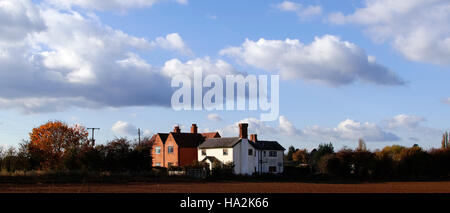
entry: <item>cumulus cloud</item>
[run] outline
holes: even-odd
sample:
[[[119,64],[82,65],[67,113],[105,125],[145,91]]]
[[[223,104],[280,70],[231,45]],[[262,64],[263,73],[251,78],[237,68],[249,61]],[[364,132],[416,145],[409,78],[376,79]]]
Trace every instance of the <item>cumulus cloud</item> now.
[[[388,119],[387,119],[383,122],[385,127],[388,129],[403,131],[405,131],[410,135],[424,136],[439,137],[442,132],[442,130],[422,125],[426,120],[426,119],[420,116],[403,114],[400,114]]]
[[[420,123],[426,121],[426,119],[422,117],[413,115],[399,114],[390,119],[387,120],[387,127],[392,129],[399,128],[406,128],[411,129],[419,127]]]
[[[223,120],[222,119],[220,115],[213,113],[212,114],[208,114],[207,117],[208,120],[219,122]]]
[[[46,29],[41,31],[31,31],[19,42],[12,44],[0,42],[0,88],[0,108],[10,108],[17,107],[29,112],[58,110],[70,106],[94,107],[105,106],[119,107],[124,106],[153,105],[168,106],[170,102],[170,80],[159,71],[154,69],[134,51],[152,49],[152,43],[142,38],[135,37],[101,24],[94,19],[73,11],[69,12],[63,12],[50,8],[39,10],[39,15],[46,25]]]
[[[37,6],[28,0],[2,0],[0,4],[0,22],[12,24],[0,26],[0,108],[16,108],[26,113],[62,111],[70,107],[96,108],[103,107],[150,106],[170,106],[170,98],[173,90],[170,86],[170,75],[164,72],[161,67],[154,67],[139,55],[139,52],[152,51],[159,49],[171,50],[185,53],[190,51],[180,35],[175,33],[150,41],[144,38],[136,37],[102,24],[96,17],[71,10],[62,11],[54,7],[42,5]],[[231,66],[222,61],[213,62],[205,58],[186,63],[179,63],[188,66],[192,65],[194,69],[204,66],[205,72],[214,73],[213,68],[221,71],[232,70]]]
[[[412,0],[408,1],[398,0],[372,0],[368,1],[364,1],[364,6],[355,10],[353,14],[344,14],[340,12],[330,14],[328,18],[330,22],[337,24],[355,24],[363,26],[368,34],[375,40],[380,42],[389,41],[403,56],[412,61],[424,62],[447,65],[450,64],[450,28],[446,27],[450,25],[450,2],[447,0]]]
[[[176,51],[186,55],[193,55],[193,53],[187,46],[181,37],[178,33],[172,33],[170,34],[169,34],[165,37],[158,37],[153,43],[153,45],[158,46],[164,49]]]
[[[252,133],[260,134],[264,133],[265,134],[274,134],[278,132],[278,130],[274,127],[272,127],[268,125],[264,122],[256,118],[246,118],[235,123],[227,126],[218,131],[223,136],[229,136],[234,137],[239,136],[239,123],[248,123],[248,128],[249,134],[254,134]]]
[[[184,63],[178,59],[173,59],[166,62],[162,69],[162,73],[167,76],[171,77],[180,74],[184,74],[192,77],[195,71],[202,71],[203,75],[216,74],[223,76],[237,74],[241,73],[235,69],[232,65],[220,59],[216,60],[212,60],[208,57],[203,58],[198,58],[188,61]]]
[[[128,135],[132,135],[137,134],[137,128],[133,125],[127,122],[122,121],[118,121],[112,126],[111,130],[117,134]]]
[[[145,131],[144,129],[143,135],[146,136],[152,136],[153,135],[153,131],[151,130],[146,129]]]
[[[341,41],[340,38],[330,35],[326,35],[322,37],[316,37],[314,41],[310,44],[303,44],[298,39],[274,40],[267,40],[262,38],[257,41],[247,40],[239,47],[231,47],[221,50],[220,54],[229,56],[235,58],[241,63],[265,70],[270,71],[278,71],[283,79],[301,79],[307,81],[320,83],[335,86],[350,84],[356,81],[363,81],[381,85],[401,85],[405,83],[395,73],[386,67],[376,62],[374,57],[366,54],[364,50],[352,43],[345,41]]]
[[[288,1],[282,1],[284,2],[274,5],[275,8],[279,10],[289,12],[293,12],[297,14],[300,18],[301,19],[306,19],[322,14],[322,10],[321,6],[311,6],[313,5],[303,6],[302,4],[294,2]]]
[[[234,124],[223,128],[222,132],[229,135],[236,135],[238,132],[238,123],[243,123],[241,122],[249,123],[249,131],[255,132],[258,134],[280,134],[298,139],[302,139],[314,141],[327,141],[331,140],[338,141],[356,141],[359,139],[363,139],[367,141],[383,142],[388,141],[399,141],[400,139],[397,135],[386,131],[376,124],[367,122],[363,123],[348,119],[341,122],[335,127],[332,128],[316,126],[309,126],[303,129],[299,129],[284,116],[280,116],[278,126],[273,127],[255,118],[250,118],[244,119]]]
[[[122,11],[135,8],[141,8],[150,7],[155,4],[164,0],[125,0],[127,1],[121,0],[107,0],[109,1],[101,0],[44,0],[48,3],[62,8],[82,7],[81,8],[96,10],[107,10]],[[175,2],[186,5],[188,2],[188,0],[172,0]]]
[[[0,23],[2,23],[0,26],[0,43],[7,42],[15,41],[19,41],[27,37],[28,33],[41,31],[45,29],[45,25],[38,8],[34,4],[28,0],[4,0],[0,2]]]

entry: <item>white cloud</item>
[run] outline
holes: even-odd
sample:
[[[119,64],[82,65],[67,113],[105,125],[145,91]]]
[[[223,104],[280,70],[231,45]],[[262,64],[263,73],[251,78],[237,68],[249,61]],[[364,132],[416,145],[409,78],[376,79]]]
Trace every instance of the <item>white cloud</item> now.
[[[238,123],[249,123],[249,132],[255,132],[258,134],[268,134],[277,135],[275,134],[284,135],[296,139],[324,142],[325,141],[356,141],[361,138],[367,141],[385,142],[386,141],[397,141],[401,139],[398,136],[392,133],[386,131],[376,124],[367,122],[363,123],[348,119],[339,123],[336,127],[331,128],[316,126],[309,126],[303,129],[298,129],[284,116],[279,116],[279,123],[277,127],[273,127],[255,118],[247,118],[226,127],[221,130],[221,133],[229,135],[236,136],[239,130]]]
[[[159,37],[152,43],[156,46],[158,46],[164,49],[176,51],[186,55],[193,55],[193,53],[187,46],[181,37],[178,33],[172,33],[167,35],[165,36],[167,37]]]
[[[2,23],[0,26],[0,43],[8,43],[12,41],[19,41],[27,37],[28,33],[41,31],[45,29],[45,25],[40,15],[39,10],[33,3],[28,0],[2,0],[0,3],[0,23]]]
[[[422,117],[413,115],[399,114],[388,120],[387,121],[387,127],[392,129],[399,128],[404,128],[413,129],[419,127],[420,123],[425,121],[427,120]]]
[[[198,58],[188,61],[184,63],[178,59],[174,59],[167,61],[162,69],[162,72],[164,75],[172,77],[178,74],[184,74],[192,77],[195,71],[202,71],[203,75],[216,74],[223,76],[235,74],[239,73],[233,66],[226,62],[222,60],[211,60],[208,56],[203,58]]]
[[[152,136],[153,135],[153,131],[151,130],[146,129],[145,131],[144,129],[143,135],[146,136]]]
[[[302,20],[306,19],[322,14],[322,10],[321,6],[311,6],[313,5],[303,6],[302,4],[294,2],[288,1],[283,1],[283,2],[276,5],[274,7],[282,11],[293,12],[297,14]]]
[[[231,125],[229,125],[218,131],[224,137],[226,136],[235,137],[239,136],[239,123],[248,123],[248,134],[254,134],[252,133],[261,134],[275,134],[279,131],[274,127],[272,127],[263,122],[258,119],[254,118],[248,118],[241,120]]]
[[[129,9],[150,7],[155,4],[164,1],[162,0],[44,0],[51,4],[59,7],[68,9],[74,7],[79,7],[87,9],[98,10],[105,10],[124,11]],[[180,4],[186,5],[188,2],[188,0],[172,0]]]
[[[400,85],[405,83],[396,74],[384,66],[377,63],[374,57],[366,54],[364,50],[352,43],[346,41],[342,41],[337,37],[330,35],[326,35],[322,37],[316,37],[312,44],[306,45],[295,39],[277,40],[267,40],[262,38],[257,41],[247,40],[239,47],[231,47],[221,50],[219,54],[230,56],[235,58],[240,62],[261,69],[269,71],[278,71],[283,79],[300,79],[335,86],[350,84],[358,80],[383,85]]]
[[[363,123],[355,121],[348,119],[338,124],[337,128],[333,128],[333,132],[336,133],[338,138],[350,140],[356,140],[360,138],[369,141],[396,141],[401,139],[392,133],[388,133],[383,130],[378,126],[376,124],[367,122]]]
[[[188,0],[175,0],[180,4],[187,5],[188,4]]]
[[[219,122],[223,120],[222,119],[220,115],[212,113],[213,114],[208,114],[207,117],[208,120]]]
[[[28,0],[13,1],[3,0],[0,4],[0,20],[7,22],[11,21],[12,25],[8,27],[0,26],[0,108],[17,108],[26,113],[61,111],[70,107],[85,107],[89,108],[133,106],[170,106],[171,89],[169,77],[161,73],[161,68],[153,67],[137,53],[141,51],[149,51],[158,48],[179,51],[187,48],[180,36],[176,33],[166,36],[164,42],[150,41],[144,38],[136,37],[102,24],[95,16],[87,15],[71,10],[63,11],[47,6],[42,5],[38,7]],[[12,43],[11,38],[15,39]]]
[[[279,119],[279,131],[283,134],[285,134],[291,136],[297,136],[302,134],[300,129],[299,131],[285,116],[280,116]]]
[[[38,97],[40,98],[35,97],[27,98],[16,98],[6,99],[0,97],[0,108],[17,108],[21,110],[25,114],[37,113],[44,112],[54,112],[63,111],[70,107],[78,106],[88,108],[97,108],[100,106],[96,102],[88,100],[83,97],[61,97],[57,98],[47,97]]]
[[[118,121],[112,126],[111,130],[117,134],[128,135],[133,135],[137,134],[137,128],[133,125],[127,122],[122,121]]]
[[[425,126],[421,125],[427,120],[425,118],[415,115],[399,114],[389,119],[385,119],[384,124],[385,128],[395,130],[406,132],[410,136],[422,137],[426,136],[432,138],[437,138],[441,136],[442,130],[430,127]]]
[[[356,9],[354,13],[346,15],[339,12],[335,13],[329,15],[329,21],[336,24],[345,24],[349,23],[363,26],[368,34],[376,41],[390,41],[394,48],[404,55],[408,59],[412,61],[425,62],[448,65],[450,62],[450,27],[446,27],[450,25],[450,2],[447,0],[372,0],[364,2],[364,7]]]

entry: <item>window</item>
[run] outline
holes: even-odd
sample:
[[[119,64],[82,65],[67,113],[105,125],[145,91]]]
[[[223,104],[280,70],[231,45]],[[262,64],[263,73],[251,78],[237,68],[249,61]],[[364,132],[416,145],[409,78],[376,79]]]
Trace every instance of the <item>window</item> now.
[[[276,170],[277,170],[275,166],[269,166],[269,172],[276,172]]]
[[[275,151],[270,151],[269,154],[270,157],[277,157],[277,152]]]
[[[228,155],[228,149],[223,149],[223,155]]]
[[[161,165],[161,163],[155,163],[155,166],[160,167]]]
[[[168,146],[168,153],[173,153],[173,146]]]
[[[202,156],[206,156],[206,151],[207,150],[203,149],[200,151],[202,152]]]
[[[264,151],[263,154],[264,157],[266,157],[266,151]]]
[[[155,146],[155,152],[156,154],[160,154],[161,152],[161,147],[157,146],[156,148]]]
[[[168,167],[172,167],[174,164],[172,162],[168,162]]]
[[[251,156],[253,155],[253,149],[248,149],[248,155]]]

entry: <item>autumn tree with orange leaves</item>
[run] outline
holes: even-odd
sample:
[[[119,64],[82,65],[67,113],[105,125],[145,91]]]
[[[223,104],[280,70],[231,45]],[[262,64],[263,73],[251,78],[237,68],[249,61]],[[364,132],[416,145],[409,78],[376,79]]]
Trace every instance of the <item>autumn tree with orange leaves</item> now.
[[[60,121],[50,121],[34,129],[30,134],[30,143],[28,147],[28,150],[32,156],[40,161],[40,165],[42,169],[64,169],[64,161],[69,157],[77,155],[82,145],[89,145],[88,137],[88,133],[84,127],[80,126],[69,127],[68,125]]]

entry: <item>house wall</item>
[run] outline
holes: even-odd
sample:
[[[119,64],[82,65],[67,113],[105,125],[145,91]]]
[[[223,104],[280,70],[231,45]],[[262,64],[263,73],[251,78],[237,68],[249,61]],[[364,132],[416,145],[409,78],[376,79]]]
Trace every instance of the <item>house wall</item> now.
[[[239,143],[233,147],[233,155],[234,169],[234,173],[236,174],[240,174],[241,172],[241,143]]]
[[[234,162],[234,170],[235,174],[251,175],[256,172],[257,173],[269,173],[269,166],[276,166],[276,173],[282,173],[284,168],[283,165],[283,151],[279,150],[258,150],[253,147],[248,141],[247,139],[242,139],[242,141],[234,146],[233,148],[229,148],[229,152],[228,156],[223,156],[223,148],[206,149],[206,156],[202,156],[202,149],[198,149],[198,160],[200,161],[204,159],[207,156],[213,156],[219,160],[224,163],[229,162]],[[277,157],[269,157],[269,151],[277,151]],[[248,152],[249,148],[253,150],[253,155],[249,156]],[[265,151],[266,155],[264,158],[263,152]],[[261,158],[261,164],[259,163]]]
[[[202,155],[202,149],[198,149],[197,156],[198,154],[198,160],[201,161],[207,156],[213,156],[219,160],[223,163],[234,162],[234,156],[233,158],[234,149],[232,148],[225,148],[227,149],[228,149],[228,155],[223,155],[223,150],[224,148],[213,148],[209,149],[205,149],[206,151],[206,156],[204,155]]]
[[[160,137],[156,137],[156,139],[152,146],[151,154],[152,158],[152,166],[158,166],[155,164],[160,163],[162,167],[163,165],[164,167],[164,143],[161,139]],[[157,146],[161,147],[161,152],[160,154],[156,154],[156,147],[159,147]]]
[[[240,153],[238,158],[240,159],[234,163],[239,165],[240,166],[235,169],[236,174],[242,174],[251,175],[255,172],[259,172],[259,168],[257,167],[258,157],[258,150],[257,150],[251,145],[250,144],[248,139],[242,139],[242,141],[234,147],[237,149],[236,151]],[[248,150],[250,149],[254,150],[252,155],[248,155]],[[256,166],[256,171],[255,169]]]
[[[275,173],[282,173],[284,169],[283,162],[283,151],[280,150],[261,150],[262,154],[262,172],[265,173],[269,173],[269,168],[270,166],[274,166],[278,168],[277,169]],[[277,156],[275,157],[270,157],[269,154],[270,151],[275,151],[277,152]],[[265,158],[263,152],[265,151],[266,153],[266,155]]]
[[[166,140],[165,145],[165,151],[164,149],[165,157],[165,162],[164,167],[168,167],[169,163],[172,163],[174,167],[175,166],[179,166],[179,150],[178,146],[175,141],[171,133]],[[169,146],[173,146],[173,153],[168,153],[169,150],[168,149]]]
[[[198,154],[198,149],[196,148],[191,148],[179,147],[178,150],[179,154],[178,159],[179,166],[184,166],[192,164],[193,162],[197,162],[198,160],[202,160],[197,156]]]

